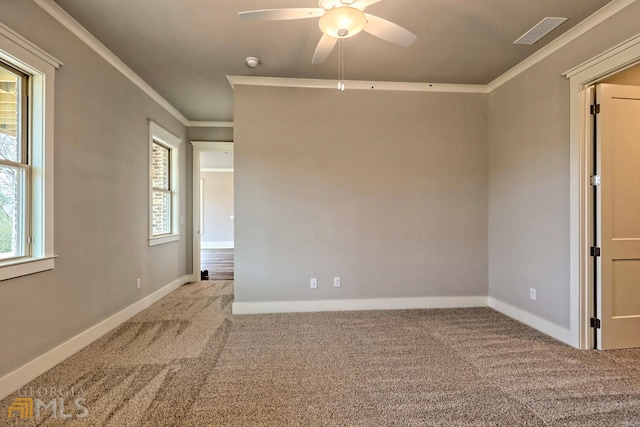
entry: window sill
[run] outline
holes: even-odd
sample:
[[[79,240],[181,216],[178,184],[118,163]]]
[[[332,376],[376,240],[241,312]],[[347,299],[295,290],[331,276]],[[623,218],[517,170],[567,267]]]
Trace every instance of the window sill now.
[[[50,257],[36,258],[27,258],[0,263],[0,281],[2,281],[54,269],[55,263],[55,255]]]
[[[179,240],[181,235],[177,234],[171,234],[171,235],[149,238],[149,246],[154,246],[163,244]]]

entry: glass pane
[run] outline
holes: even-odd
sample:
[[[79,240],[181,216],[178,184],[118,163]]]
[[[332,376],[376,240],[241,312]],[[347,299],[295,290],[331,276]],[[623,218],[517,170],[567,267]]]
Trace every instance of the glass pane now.
[[[153,236],[167,234],[171,234],[171,193],[166,192],[153,191],[152,216],[152,228]]]
[[[24,170],[5,166],[0,166],[0,259],[6,259],[25,255],[24,250],[24,191],[25,175]]]
[[[152,158],[153,162],[152,173],[152,186],[155,188],[169,190],[169,149],[157,143],[153,143]]]
[[[19,129],[19,117],[20,105],[18,93],[20,85],[20,81],[19,77],[3,68],[0,68],[0,158],[17,162],[21,162],[20,156],[21,146],[19,142],[20,135],[18,135]]]

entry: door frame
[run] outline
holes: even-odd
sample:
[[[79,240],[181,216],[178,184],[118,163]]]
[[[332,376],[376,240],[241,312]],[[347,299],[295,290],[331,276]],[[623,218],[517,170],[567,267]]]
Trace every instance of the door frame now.
[[[564,76],[570,80],[570,331],[571,345],[583,349],[589,349],[594,347],[593,331],[590,325],[590,318],[594,317],[593,303],[594,299],[593,288],[593,261],[589,249],[593,240],[593,209],[594,203],[590,181],[592,166],[593,145],[590,139],[592,133],[588,91],[590,86],[605,78],[630,67],[640,64],[640,34],[639,34],[566,72]]]
[[[193,174],[192,188],[193,194],[193,223],[193,231],[192,229],[193,239],[192,255],[193,263],[193,270],[196,282],[200,280],[201,264],[201,236],[200,232],[201,218],[201,189],[200,182],[201,176],[200,155],[204,152],[229,151],[234,152],[234,143],[227,141],[190,141],[193,148],[193,158],[192,162]]]

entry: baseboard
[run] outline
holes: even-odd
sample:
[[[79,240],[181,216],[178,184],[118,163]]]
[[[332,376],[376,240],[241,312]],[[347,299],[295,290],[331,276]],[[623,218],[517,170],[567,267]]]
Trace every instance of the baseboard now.
[[[201,242],[201,249],[225,249],[234,248],[234,241],[212,241],[204,242],[205,241]]]
[[[232,314],[290,313],[297,312],[351,311],[374,310],[417,309],[448,308],[475,307],[487,307],[487,296],[471,296],[469,297],[429,297],[407,298],[361,299],[335,300],[303,301],[248,302],[234,302],[232,306]]]
[[[82,349],[143,310],[147,308],[181,286],[188,282],[188,276],[183,276],[153,293],[109,317],[42,355],[27,363],[19,368],[0,378],[0,400],[7,396],[45,372]]]
[[[523,323],[552,337],[569,345],[572,345],[572,340],[571,331],[547,320],[530,313],[526,311],[503,302],[493,297],[488,297],[488,306],[499,312]]]

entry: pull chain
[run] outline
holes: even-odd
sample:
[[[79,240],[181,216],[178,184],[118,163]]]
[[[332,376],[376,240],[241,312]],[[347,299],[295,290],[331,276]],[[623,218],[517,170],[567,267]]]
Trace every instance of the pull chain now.
[[[345,91],[345,86],[343,81],[344,79],[344,65],[343,44],[343,40],[341,37],[338,41],[338,50],[339,50],[338,54],[339,58],[338,63],[338,91]]]

